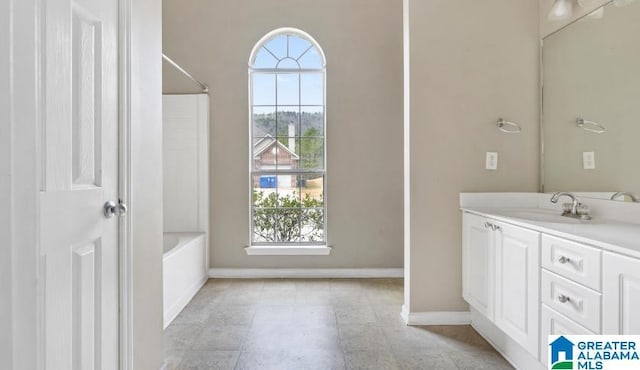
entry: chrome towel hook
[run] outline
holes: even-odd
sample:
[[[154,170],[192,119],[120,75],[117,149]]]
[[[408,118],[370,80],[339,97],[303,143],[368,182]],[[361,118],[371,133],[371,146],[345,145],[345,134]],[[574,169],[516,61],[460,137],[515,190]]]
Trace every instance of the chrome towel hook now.
[[[605,127],[601,124],[596,122],[584,120],[583,118],[579,117],[576,120],[577,126],[581,128],[586,131],[594,133],[601,134],[605,132]]]
[[[506,122],[503,118],[499,118],[497,121],[497,126],[499,130],[505,133],[510,133],[510,134],[522,132],[522,128],[519,124],[507,121]]]

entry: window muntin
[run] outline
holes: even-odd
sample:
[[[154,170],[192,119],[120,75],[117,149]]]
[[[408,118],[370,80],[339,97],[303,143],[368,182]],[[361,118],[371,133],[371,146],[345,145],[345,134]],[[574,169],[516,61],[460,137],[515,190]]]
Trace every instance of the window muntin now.
[[[326,244],[326,200],[324,186],[326,172],[325,165],[326,152],[325,125],[325,66],[324,55],[318,44],[308,35],[301,31],[292,29],[281,29],[268,34],[254,48],[249,66],[251,99],[250,103],[251,163],[251,245]]]

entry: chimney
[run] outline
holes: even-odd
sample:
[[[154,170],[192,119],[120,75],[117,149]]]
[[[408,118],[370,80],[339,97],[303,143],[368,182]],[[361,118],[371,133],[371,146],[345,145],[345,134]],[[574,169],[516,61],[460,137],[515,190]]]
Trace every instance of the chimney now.
[[[296,151],[296,133],[295,124],[293,123],[289,123],[288,128],[288,147],[291,152],[295,153]]]

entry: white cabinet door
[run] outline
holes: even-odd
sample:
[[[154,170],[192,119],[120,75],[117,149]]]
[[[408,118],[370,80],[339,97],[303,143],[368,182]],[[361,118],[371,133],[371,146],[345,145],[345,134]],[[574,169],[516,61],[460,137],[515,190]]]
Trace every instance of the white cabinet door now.
[[[463,298],[480,313],[493,320],[494,283],[494,248],[493,231],[486,225],[487,219],[483,217],[467,213],[463,214]]]
[[[640,335],[640,260],[607,252],[604,252],[603,259],[603,334],[615,334]]]
[[[44,369],[67,370],[118,369],[118,217],[104,218],[103,205],[108,201],[117,201],[118,169],[118,0],[50,0],[43,3],[44,28],[42,33],[44,60],[42,71],[44,111],[42,117],[42,178],[40,200],[40,228],[39,233],[41,257],[40,298],[43,305],[41,328],[43,341],[34,347],[42,347]]]
[[[509,336],[535,356],[538,357],[539,337],[539,306],[540,302],[539,289],[539,280],[540,268],[539,249],[540,233],[498,222],[493,222],[498,227],[495,233],[496,264],[495,277],[495,318],[494,323]]]

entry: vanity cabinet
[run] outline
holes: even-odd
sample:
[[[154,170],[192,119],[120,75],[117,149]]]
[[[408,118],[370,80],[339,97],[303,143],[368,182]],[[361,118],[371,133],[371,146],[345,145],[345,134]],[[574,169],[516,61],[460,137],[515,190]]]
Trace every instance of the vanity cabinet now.
[[[463,297],[470,307],[470,322],[473,328],[484,337],[517,369],[538,370],[548,369],[550,353],[549,335],[640,335],[640,221],[640,208],[629,204],[594,199],[589,201],[594,217],[591,221],[578,220],[572,217],[563,217],[559,206],[549,206],[550,195],[509,193],[465,194],[460,195],[460,205],[462,212],[462,237]]]
[[[496,263],[495,278],[495,304],[494,323],[515,341],[531,352],[534,356],[538,355],[539,337],[538,333],[539,321],[539,278],[540,272],[539,251],[540,233],[526,229],[499,222],[491,222],[496,225],[495,236],[495,259]]]
[[[600,291],[602,255],[601,250],[582,244],[542,233],[541,250],[541,318],[540,361],[546,364],[548,356],[548,335],[591,335],[601,333],[601,317],[602,295]]]
[[[604,251],[603,256],[603,334],[631,334],[636,335],[640,334],[640,259],[636,259]]]
[[[467,302],[537,358],[539,341],[538,329],[539,325],[539,245],[540,233],[465,212],[463,216],[463,296]]]
[[[548,335],[613,335],[617,334],[640,335],[640,259],[613,252],[584,241],[569,240],[518,220],[511,224],[508,217],[498,214],[494,220],[490,214],[484,215],[464,211],[463,219],[463,297],[478,314],[485,317],[489,322],[478,316],[479,330],[494,336],[493,342],[504,344],[500,349],[525,362],[518,363],[518,368],[537,368],[529,361],[536,361],[545,368],[548,361]],[[521,355],[527,352],[531,355],[531,360]]]
[[[479,312],[493,320],[494,308],[494,263],[494,233],[487,223],[488,219],[476,215],[465,213],[463,221],[463,298],[475,308]]]

